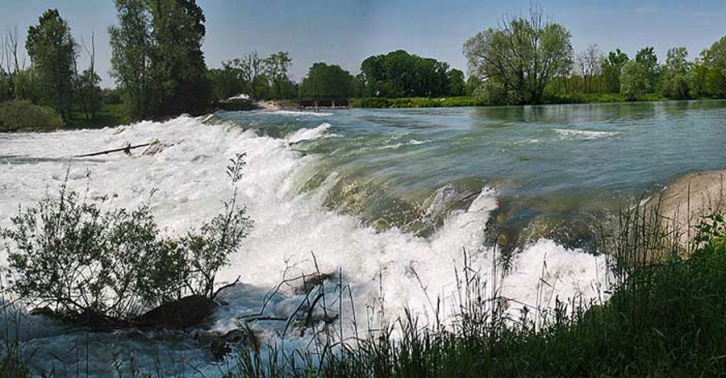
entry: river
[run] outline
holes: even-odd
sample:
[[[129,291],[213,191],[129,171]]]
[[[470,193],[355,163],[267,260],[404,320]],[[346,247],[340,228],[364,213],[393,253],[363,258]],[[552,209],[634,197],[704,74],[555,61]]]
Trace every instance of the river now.
[[[7,227],[17,210],[57,191],[68,173],[68,185],[95,200],[108,196],[105,207],[132,207],[148,201],[165,233],[181,233],[218,213],[231,193],[224,171],[230,157],[245,152],[245,175],[239,184],[240,196],[256,226],[219,277],[222,282],[240,278],[240,284],[220,294],[224,302],[203,328],[178,332],[94,334],[68,328],[42,316],[6,314],[3,319],[11,337],[18,336],[35,372],[54,369],[68,375],[88,365],[91,376],[106,376],[135,367],[152,372],[160,363],[166,376],[178,375],[183,366],[192,366],[210,377],[221,371],[206,347],[186,335],[205,330],[225,331],[237,328],[240,317],[260,311],[265,294],[286,276],[316,271],[333,272],[351,291],[340,308],[344,337],[353,334],[352,320],[392,321],[406,308],[432,320],[435,298],[441,298],[444,319],[456,300],[457,276],[467,250],[468,266],[510,301],[508,311],[514,317],[523,306],[545,308],[553,305],[556,298],[602,301],[610,284],[606,257],[592,253],[593,229],[610,219],[618,207],[654,193],[678,176],[697,171],[722,168],[726,158],[724,125],[726,101],[489,108],[334,110],[315,113],[295,112],[222,112],[202,118],[182,117],[161,123],[148,122],[115,128],[47,133],[0,134],[0,227]],[[288,336],[282,341],[280,324],[261,321],[249,323],[264,343],[281,343],[286,349],[307,345],[310,336]],[[72,155],[149,142],[159,139],[166,147],[155,155],[121,153],[69,160]],[[285,317],[299,304],[302,295],[291,288],[265,308],[265,315]],[[6,250],[2,248],[0,263],[6,265]]]

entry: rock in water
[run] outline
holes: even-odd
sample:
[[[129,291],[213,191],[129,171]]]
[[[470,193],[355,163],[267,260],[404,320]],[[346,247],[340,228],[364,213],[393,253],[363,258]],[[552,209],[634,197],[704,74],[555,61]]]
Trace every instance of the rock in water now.
[[[715,171],[690,174],[682,177],[666,187],[661,194],[650,199],[647,204],[647,208],[657,208],[665,229],[670,232],[678,232],[680,244],[687,245],[695,235],[694,227],[700,223],[702,217],[717,212],[724,211],[725,207],[724,197],[726,181],[726,170]]]
[[[192,295],[175,301],[164,304],[142,315],[138,318],[138,322],[141,327],[147,327],[171,329],[181,329],[200,325],[204,319],[213,313],[216,306],[212,299],[205,296],[197,295]]]

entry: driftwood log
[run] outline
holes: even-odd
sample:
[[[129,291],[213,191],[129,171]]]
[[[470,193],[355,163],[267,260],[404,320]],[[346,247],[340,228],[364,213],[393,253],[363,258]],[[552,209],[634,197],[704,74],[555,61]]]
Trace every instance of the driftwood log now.
[[[135,149],[149,146],[154,143],[148,143],[137,145],[133,145],[133,146],[129,143],[126,147],[107,150],[97,152],[78,155],[73,156],[77,158],[84,157],[89,157],[108,154],[110,153],[121,152],[130,153],[131,150]]]

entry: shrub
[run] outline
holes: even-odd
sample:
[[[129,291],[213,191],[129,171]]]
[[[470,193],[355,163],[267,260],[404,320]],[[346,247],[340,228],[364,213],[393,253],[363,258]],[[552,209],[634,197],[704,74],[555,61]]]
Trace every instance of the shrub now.
[[[9,267],[13,277],[12,290],[30,304],[49,307],[53,311],[71,317],[91,315],[116,319],[129,320],[142,311],[191,294],[213,296],[216,272],[227,263],[229,255],[237,250],[252,224],[245,214],[245,207],[238,207],[236,188],[232,199],[225,203],[225,211],[202,226],[199,231],[193,230],[181,237],[163,237],[148,206],[143,205],[132,211],[124,209],[103,211],[99,204],[89,202],[63,184],[57,198],[49,197],[12,218],[12,228],[0,230],[0,234],[8,240]],[[234,186],[240,180],[244,155],[237,155],[228,171]]]
[[[10,101],[0,103],[0,132],[27,130],[53,130],[63,127],[64,123],[60,115],[52,109],[44,106],[34,105],[28,101]]]

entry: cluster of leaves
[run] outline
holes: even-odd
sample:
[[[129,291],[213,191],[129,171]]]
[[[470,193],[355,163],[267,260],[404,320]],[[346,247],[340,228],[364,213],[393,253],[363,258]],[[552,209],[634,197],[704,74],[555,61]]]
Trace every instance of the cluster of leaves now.
[[[254,100],[269,99],[291,99],[297,97],[298,89],[289,76],[289,71],[292,65],[292,60],[288,52],[282,51],[262,58],[255,51],[241,58],[237,58],[222,63],[222,69],[210,69],[208,75],[214,89],[214,101],[221,101],[242,93],[250,95]]]
[[[478,94],[491,104],[540,104],[544,102],[545,90],[553,78],[571,70],[573,65],[573,51],[570,40],[571,33],[562,25],[544,20],[542,10],[536,8],[531,10],[529,18],[517,17],[504,20],[499,28],[490,28],[467,40],[464,46],[464,53],[467,58],[470,74],[479,78],[481,82]]]
[[[157,1],[135,0],[115,0],[119,24],[108,28],[112,50],[112,67],[111,74],[117,83],[130,117],[135,120],[176,115],[186,112],[196,114],[205,111],[208,107],[212,91],[206,76],[207,69],[201,47],[206,31],[204,24],[206,20],[202,10],[194,0],[163,0]]]
[[[224,211],[211,220],[179,237],[163,237],[147,204],[131,211],[125,209],[103,210],[99,204],[88,201],[63,184],[57,198],[48,197],[12,218],[13,227],[1,231],[2,236],[9,241],[9,264],[13,279],[12,289],[22,298],[35,305],[47,306],[60,313],[71,315],[91,314],[126,319],[152,307],[192,294],[213,297],[217,272],[228,263],[229,256],[237,250],[252,225],[244,207],[238,206],[236,190],[231,200],[224,203]],[[240,180],[243,155],[238,155],[232,162],[228,172],[234,185]]]
[[[361,65],[361,73],[358,77],[363,95],[367,97],[385,97],[389,98],[412,97],[426,97],[459,96],[464,94],[464,75],[462,71],[451,69],[447,63],[430,58],[424,58],[407,52],[403,50],[398,50],[382,55],[372,56],[364,60]]]
[[[45,106],[35,105],[28,101],[10,101],[6,102],[0,102],[0,131],[12,131],[32,129],[35,130],[54,130],[63,127],[64,123],[60,115],[51,108]]]
[[[19,33],[15,30],[7,30],[0,48],[0,101],[27,101],[52,108],[67,122],[71,116],[71,112],[77,109],[83,113],[87,120],[94,118],[101,105],[100,77],[96,74],[94,66],[95,51],[86,48],[92,65],[87,69],[79,72],[77,64],[80,49],[71,33],[71,28],[56,9],[49,9],[40,16],[37,25],[29,26],[25,47],[32,66],[27,69],[19,51]],[[1,66],[4,60],[5,66]]]

